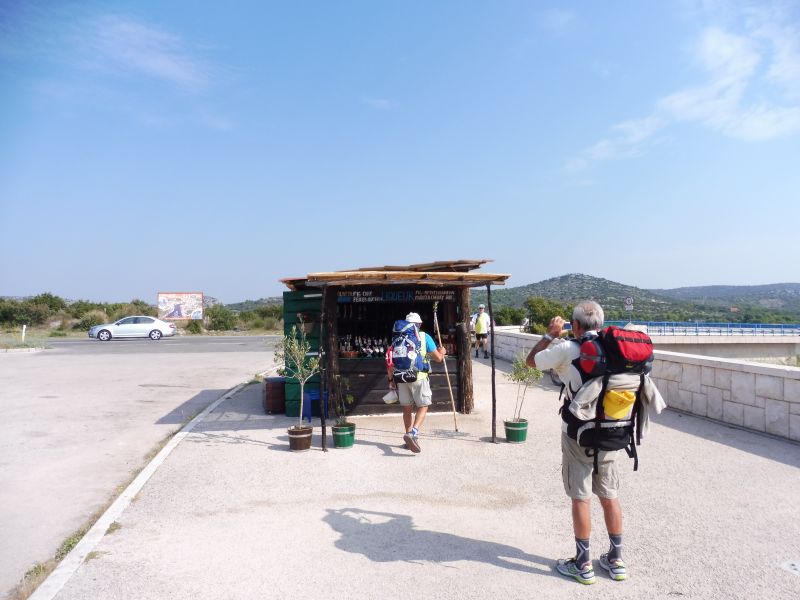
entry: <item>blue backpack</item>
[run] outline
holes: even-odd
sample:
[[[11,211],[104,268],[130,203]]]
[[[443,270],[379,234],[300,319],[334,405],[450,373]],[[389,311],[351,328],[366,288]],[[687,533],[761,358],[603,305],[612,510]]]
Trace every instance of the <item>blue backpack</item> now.
[[[389,357],[391,361],[394,381],[400,383],[410,383],[417,380],[418,372],[424,370],[423,356],[421,352],[421,340],[413,323],[403,320],[399,320],[394,323],[392,335],[392,341],[389,350]]]

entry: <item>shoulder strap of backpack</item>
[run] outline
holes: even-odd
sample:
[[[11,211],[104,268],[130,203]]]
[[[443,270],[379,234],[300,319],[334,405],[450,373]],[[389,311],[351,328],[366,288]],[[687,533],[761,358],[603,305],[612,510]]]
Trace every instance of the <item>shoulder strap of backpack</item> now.
[[[636,393],[636,397],[632,411],[631,417],[632,423],[632,427],[629,447],[625,449],[629,457],[634,459],[634,471],[638,471],[638,453],[635,447],[641,443],[641,436],[642,424],[640,415],[641,405],[641,400],[643,392],[645,375],[642,373],[640,376],[640,383]]]
[[[599,435],[596,434],[600,431],[600,424],[603,419],[604,415],[602,407],[603,399],[607,390],[610,375],[607,371],[603,376],[601,388],[597,403],[595,419],[595,426],[594,447],[586,450],[588,455],[589,450],[593,450],[593,473],[598,474],[599,440]]]

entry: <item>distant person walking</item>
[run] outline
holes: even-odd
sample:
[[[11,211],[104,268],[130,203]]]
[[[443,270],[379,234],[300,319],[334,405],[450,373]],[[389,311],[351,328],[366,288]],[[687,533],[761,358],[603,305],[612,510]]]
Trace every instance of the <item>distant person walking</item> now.
[[[478,308],[478,312],[473,316],[471,325],[476,337],[476,341],[475,358],[479,357],[479,351],[483,348],[484,358],[489,358],[489,354],[487,346],[487,340],[492,324],[491,316],[485,312],[485,304],[480,304]]]
[[[387,354],[387,370],[390,389],[397,389],[398,398],[403,410],[403,418],[405,433],[403,438],[407,448],[415,453],[419,453],[421,449],[418,438],[419,432],[425,419],[428,408],[432,402],[432,395],[429,378],[430,364],[430,358],[442,363],[447,353],[443,347],[437,348],[433,338],[427,333],[420,331],[422,320],[419,314],[412,312],[405,317],[406,322],[413,325],[414,340],[417,345],[415,352],[419,352],[422,356],[421,364],[422,368],[416,372],[416,377],[414,381],[408,382],[397,381],[391,354],[394,350],[394,341]],[[416,414],[413,413],[416,406]]]

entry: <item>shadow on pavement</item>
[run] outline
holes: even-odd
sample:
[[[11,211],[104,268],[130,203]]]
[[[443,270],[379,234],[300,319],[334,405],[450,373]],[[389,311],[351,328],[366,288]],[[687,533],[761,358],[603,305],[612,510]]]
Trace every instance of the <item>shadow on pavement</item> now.
[[[390,562],[395,561],[448,563],[460,561],[482,562],[504,568],[534,574],[557,577],[553,570],[554,560],[524,552],[518,548],[504,544],[473,539],[446,533],[415,528],[411,517],[407,515],[350,508],[328,509],[323,521],[341,536],[334,544],[337,548],[346,552],[361,554],[373,562]]]
[[[188,420],[201,412],[213,402],[219,398],[226,390],[218,389],[209,389],[202,391],[180,405],[176,407],[168,413],[157,420],[155,424],[183,424]],[[161,387],[169,387],[167,386],[158,386]]]

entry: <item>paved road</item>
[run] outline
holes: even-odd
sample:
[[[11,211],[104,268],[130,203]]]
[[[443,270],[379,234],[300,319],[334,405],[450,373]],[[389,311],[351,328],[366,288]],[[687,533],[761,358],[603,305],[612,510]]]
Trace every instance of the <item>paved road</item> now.
[[[50,559],[61,542],[84,523],[91,514],[105,504],[115,489],[129,479],[131,472],[143,466],[146,454],[163,438],[232,387],[273,366],[271,346],[264,337],[223,337],[201,336],[159,340],[115,340],[105,343],[89,339],[52,341],[50,349],[36,353],[0,353],[0,565],[0,598],[35,562]]]
[[[265,347],[270,349],[279,336],[179,336],[155,341],[147,339],[114,339],[108,342],[102,342],[88,337],[81,339],[48,340],[47,345],[50,350],[75,354],[126,354],[181,353],[232,352],[263,352]]]

